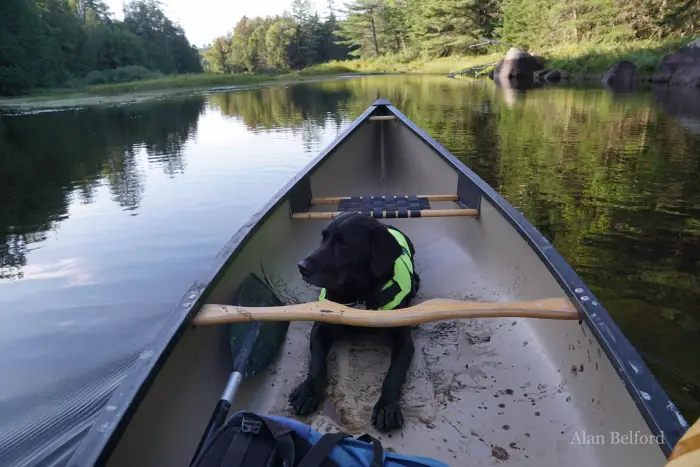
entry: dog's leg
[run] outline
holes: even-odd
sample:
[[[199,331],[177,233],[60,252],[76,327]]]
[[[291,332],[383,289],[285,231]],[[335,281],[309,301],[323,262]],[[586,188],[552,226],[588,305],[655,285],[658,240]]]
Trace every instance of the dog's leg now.
[[[315,322],[312,329],[310,340],[311,355],[309,371],[306,380],[297,387],[291,394],[288,400],[297,415],[304,416],[311,414],[317,409],[322,399],[327,375],[326,358],[332,343],[338,335],[339,325]]]
[[[372,423],[377,430],[386,432],[403,427],[404,421],[399,402],[401,392],[414,352],[414,347],[409,327],[390,328],[392,344],[392,358],[390,367],[383,383],[381,395],[373,410]]]

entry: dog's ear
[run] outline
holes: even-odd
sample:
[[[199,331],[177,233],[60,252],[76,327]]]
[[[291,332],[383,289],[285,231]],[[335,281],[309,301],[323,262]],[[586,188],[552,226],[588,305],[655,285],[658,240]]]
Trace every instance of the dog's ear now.
[[[403,250],[394,237],[384,225],[373,230],[371,236],[371,251],[372,255],[370,264],[372,272],[378,277],[382,275],[392,267],[397,258],[401,255]]]

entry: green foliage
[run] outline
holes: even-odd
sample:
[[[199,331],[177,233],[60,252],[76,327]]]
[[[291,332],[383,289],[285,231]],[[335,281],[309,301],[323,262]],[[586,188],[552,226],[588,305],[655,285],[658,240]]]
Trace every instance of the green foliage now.
[[[572,73],[581,74],[602,74],[619,61],[626,60],[635,64],[642,73],[651,74],[655,71],[663,57],[688,42],[688,38],[671,38],[662,40],[642,40],[613,43],[584,42],[573,44],[562,44],[544,54],[548,67],[563,69]]]
[[[296,32],[296,29],[293,20],[286,18],[281,18],[273,23],[265,34],[266,62],[268,67],[280,70],[284,70],[288,69],[292,59],[290,55]]]
[[[487,31],[493,31],[493,18],[497,10],[488,11],[496,6],[495,2],[482,2],[478,0],[455,0],[447,2],[442,0],[433,0],[424,2],[420,15],[416,15],[412,30],[414,39],[426,55],[432,57],[440,57],[469,51],[469,46],[477,42],[480,35],[488,35]]]
[[[127,83],[135,81],[150,79],[157,79],[163,75],[158,72],[154,72],[142,66],[132,65],[109,70],[99,71],[95,70],[89,73],[85,78],[85,83],[89,85],[94,85],[112,83]]]
[[[105,3],[99,0],[3,0],[0,4],[0,95],[19,94],[36,87],[46,87],[62,85],[90,74],[88,81],[98,82],[104,80],[111,82],[157,76],[157,73],[142,71],[148,69],[161,73],[189,73],[202,71],[199,53],[188,41],[182,29],[167,18],[157,0],[133,0],[125,6],[125,18],[123,22],[115,21]]]
[[[334,14],[332,1],[327,19],[323,21],[316,12],[312,12],[310,0],[294,0],[291,6],[292,15],[288,15],[264,18],[258,17],[252,18],[242,17],[235,26],[231,35],[216,38],[208,49],[203,53],[204,67],[207,71],[220,74],[247,72],[272,71],[287,71],[306,67],[331,60],[347,58],[347,47],[335,43],[339,24]]]
[[[503,25],[495,31],[504,41],[523,48],[545,49],[558,47],[562,43],[596,42],[602,44],[620,44],[632,40],[660,39],[670,37],[691,36],[700,32],[700,4],[693,0],[628,0],[624,2],[616,0],[502,0]]]

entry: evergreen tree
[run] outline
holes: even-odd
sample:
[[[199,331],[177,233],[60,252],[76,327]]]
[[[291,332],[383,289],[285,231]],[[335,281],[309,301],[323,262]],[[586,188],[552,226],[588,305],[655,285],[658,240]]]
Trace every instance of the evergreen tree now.
[[[354,49],[350,54],[354,56],[378,56],[382,54],[380,46],[380,41],[382,37],[382,31],[380,21],[382,10],[386,4],[381,0],[356,0],[355,2],[346,4],[346,18],[340,25],[337,35],[344,39],[338,43],[350,46]]]
[[[17,94],[25,88],[37,85],[39,81],[38,73],[40,57],[38,53],[41,41],[39,33],[41,26],[38,15],[25,0],[1,0],[0,5],[0,94]]]
[[[296,21],[295,44],[295,48],[292,57],[292,65],[296,68],[302,68],[313,63],[315,52],[312,41],[314,32],[313,29],[311,0],[292,0],[292,18]],[[315,16],[316,22],[319,18]]]
[[[503,0],[502,10],[503,18],[502,28],[497,29],[497,34],[506,42],[516,46],[527,48],[540,45],[543,41],[551,33],[553,21],[552,0]]]

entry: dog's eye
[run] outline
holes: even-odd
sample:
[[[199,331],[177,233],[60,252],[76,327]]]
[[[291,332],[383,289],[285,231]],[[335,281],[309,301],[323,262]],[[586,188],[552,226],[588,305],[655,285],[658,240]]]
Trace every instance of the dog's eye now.
[[[326,230],[324,230],[321,232],[322,240],[326,240],[328,237],[328,231]]]

